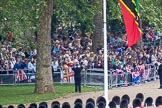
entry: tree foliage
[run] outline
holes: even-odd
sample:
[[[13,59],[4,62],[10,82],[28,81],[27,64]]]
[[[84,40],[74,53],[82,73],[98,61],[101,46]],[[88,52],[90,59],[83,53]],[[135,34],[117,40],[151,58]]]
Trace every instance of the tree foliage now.
[[[121,14],[120,8],[118,4],[118,0],[108,0],[107,3],[107,23],[108,21],[107,25],[108,31],[114,32],[118,31],[122,31],[124,26],[122,19]]]
[[[43,4],[42,0],[0,0],[0,26],[1,26],[0,30],[1,34],[2,34],[6,36],[5,32],[10,30],[14,32],[14,36],[20,38],[24,33],[27,29],[33,31],[33,32],[37,29],[38,23],[39,11],[39,7],[42,3]],[[88,32],[93,32],[94,28],[93,18],[94,16],[97,12],[101,12],[102,8],[102,4],[101,4],[100,0],[54,0],[54,8],[55,22],[53,23],[54,29],[60,23],[64,23],[68,25],[72,24],[73,23],[74,24],[83,31]],[[157,29],[161,28],[162,22],[162,17],[161,10],[162,1],[160,0],[141,0],[139,1],[140,5],[140,12],[144,26],[148,23],[153,23],[156,27]],[[118,0],[108,0],[107,3],[107,15],[108,29],[118,29],[122,27],[123,26],[122,22],[120,9],[118,5]],[[119,24],[114,23],[117,21]],[[117,25],[121,24],[121,26]]]
[[[86,32],[91,31],[92,33],[93,27],[93,18],[96,13],[100,11],[101,11],[101,5],[99,0],[93,0],[92,2],[88,2],[88,0],[55,0],[55,7],[54,5],[55,10],[55,14],[58,21],[58,22],[67,24],[68,25],[73,23],[74,24],[83,31],[85,30]]]
[[[53,92],[53,84],[51,64],[51,54],[50,50],[51,44],[50,32],[51,24],[51,18],[53,14],[53,0],[20,0],[22,1],[16,0],[6,0],[5,2],[1,2],[1,6],[4,8],[1,8],[2,21],[1,21],[4,26],[1,30],[3,31],[3,29],[7,27],[6,32],[8,31],[12,31],[16,34],[17,30],[19,33],[17,34],[22,35],[18,38],[22,38],[24,33],[29,30],[29,31],[38,30],[37,53],[38,51],[37,58],[37,66],[36,79],[35,92],[38,93]],[[7,21],[7,26],[6,24]]]
[[[162,28],[161,24],[162,26],[162,12],[161,14],[162,6],[162,1],[160,0],[139,0],[139,3],[140,7],[139,7],[141,19],[142,19],[143,27],[148,26],[148,24],[152,24],[154,25],[156,29],[160,30]],[[120,9],[118,5],[118,0],[108,0],[107,14],[108,26],[109,24],[108,28],[112,28],[116,30],[122,27],[123,27],[123,23],[121,15]],[[115,19],[115,23],[113,23],[114,21]]]
[[[35,25],[36,23],[37,10],[35,4],[36,6],[36,1],[34,0],[21,0],[21,2],[18,0],[1,0],[0,5],[1,22],[2,26],[7,26],[8,29],[6,30],[10,30],[14,31],[14,33],[18,35],[17,32],[19,33],[25,31],[27,29],[32,29],[36,27]],[[18,30],[20,31],[17,31]]]
[[[161,24],[162,26],[162,12],[161,14],[162,6],[162,1],[160,0],[140,0],[140,9],[141,17],[143,21],[144,24],[143,25],[145,26],[150,23],[154,25],[156,29],[160,29],[159,30],[162,28]]]

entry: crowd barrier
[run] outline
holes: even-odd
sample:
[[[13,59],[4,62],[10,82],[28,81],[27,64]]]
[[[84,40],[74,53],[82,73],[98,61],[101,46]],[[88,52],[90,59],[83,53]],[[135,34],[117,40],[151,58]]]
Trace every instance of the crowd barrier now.
[[[109,88],[121,86],[127,86],[142,83],[148,81],[155,80],[158,78],[156,66],[150,65],[146,65],[143,73],[139,73],[137,74],[134,72],[130,73],[126,72],[117,72],[117,70],[109,70],[108,73],[108,84]],[[24,70],[10,71],[1,70],[0,73],[0,85],[6,85],[24,84],[28,84],[35,83],[35,73],[33,73],[29,70]],[[104,84],[104,71],[103,69],[93,68],[94,69],[90,69],[82,70],[81,74],[82,76],[82,84],[87,85],[98,85],[103,86]],[[56,83],[64,84],[65,83],[74,83],[74,74],[72,73],[65,74],[63,70],[60,68],[52,72],[53,81]]]
[[[35,75],[37,75],[30,70],[26,69],[22,70],[0,70],[0,85],[9,85],[24,84],[31,84],[35,83]],[[60,68],[58,69],[57,70],[57,71],[52,72],[53,81],[57,83],[60,83],[61,81],[61,73],[62,73]]]

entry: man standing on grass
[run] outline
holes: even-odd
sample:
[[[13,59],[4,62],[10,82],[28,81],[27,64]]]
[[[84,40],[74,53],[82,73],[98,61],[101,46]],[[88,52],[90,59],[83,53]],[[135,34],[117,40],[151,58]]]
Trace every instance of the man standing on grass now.
[[[81,74],[82,68],[79,63],[79,61],[75,61],[73,66],[72,69],[74,72],[75,88],[75,92],[77,92],[81,93]]]
[[[160,82],[160,88],[158,89],[162,89],[162,57],[160,60],[160,64],[158,69],[158,73]]]

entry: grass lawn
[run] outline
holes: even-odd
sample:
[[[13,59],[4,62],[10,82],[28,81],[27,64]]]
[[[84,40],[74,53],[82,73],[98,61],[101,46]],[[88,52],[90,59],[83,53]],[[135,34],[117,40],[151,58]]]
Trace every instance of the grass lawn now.
[[[72,84],[67,84],[59,85],[61,84],[56,84],[54,85],[55,93],[53,93],[37,94],[33,93],[34,89],[34,85],[18,85],[4,86],[0,86],[0,104],[3,105],[13,104],[26,103],[37,102],[41,101],[45,101],[67,95],[74,92],[74,85]],[[86,86],[82,87],[82,92],[98,91],[101,89],[92,87],[84,87]]]

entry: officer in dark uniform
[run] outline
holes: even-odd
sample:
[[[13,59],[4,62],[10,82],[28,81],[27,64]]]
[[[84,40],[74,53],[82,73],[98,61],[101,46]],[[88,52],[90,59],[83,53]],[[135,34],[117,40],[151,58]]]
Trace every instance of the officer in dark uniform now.
[[[158,73],[160,82],[160,88],[158,89],[162,89],[162,57],[160,60],[160,64],[158,69]]]
[[[75,88],[75,92],[77,92],[81,93],[81,74],[82,68],[79,64],[79,62],[76,62],[72,68],[72,69],[74,72]]]

